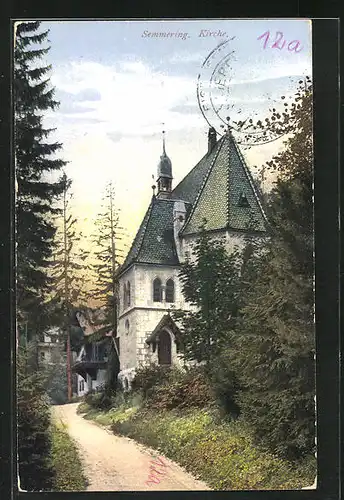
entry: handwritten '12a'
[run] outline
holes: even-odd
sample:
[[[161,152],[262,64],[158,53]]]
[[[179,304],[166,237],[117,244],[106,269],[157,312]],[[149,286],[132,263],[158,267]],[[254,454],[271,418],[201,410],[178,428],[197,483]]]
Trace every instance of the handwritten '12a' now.
[[[276,48],[280,50],[285,49],[287,42],[287,47],[288,51],[292,52],[294,51],[295,53],[300,52],[303,48],[298,40],[293,40],[288,43],[287,41],[283,38],[283,32],[277,31],[275,35],[275,38],[272,44],[269,48]],[[265,39],[263,46],[264,49],[268,48],[268,44],[270,37],[270,31],[266,31],[256,39],[258,40]]]

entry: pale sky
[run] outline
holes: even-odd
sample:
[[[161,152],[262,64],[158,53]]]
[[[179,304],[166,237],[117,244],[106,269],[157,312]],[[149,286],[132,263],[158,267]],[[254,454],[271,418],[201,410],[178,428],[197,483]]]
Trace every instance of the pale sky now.
[[[174,187],[187,174],[206,152],[208,125],[200,111],[197,100],[197,79],[206,56],[221,42],[235,36],[228,46],[235,51],[235,58],[231,64],[231,90],[226,95],[232,116],[265,116],[270,105],[281,106],[277,99],[282,95],[292,95],[298,80],[307,75],[312,77],[311,46],[311,21],[297,20],[103,21],[42,21],[42,29],[50,29],[49,38],[51,49],[44,61],[52,65],[51,81],[56,90],[56,98],[61,102],[59,110],[46,114],[45,126],[57,128],[52,137],[64,144],[59,156],[68,161],[66,172],[73,182],[75,212],[86,230],[92,230],[106,182],[112,179],[117,191],[117,202],[122,214],[122,223],[127,229],[130,241],[134,236],[152,196],[152,174],[156,175],[157,166],[162,149],[162,130],[166,129],[166,150],[172,162]],[[242,150],[252,173],[254,166],[261,167],[282,144],[278,142]],[[148,32],[180,33],[186,36],[154,37],[146,36]],[[277,32],[283,32],[284,48],[272,48]],[[299,40],[301,51],[288,51],[288,43]],[[202,30],[221,31],[220,36],[199,36]],[[271,34],[265,49],[263,39],[257,38],[267,31]]]

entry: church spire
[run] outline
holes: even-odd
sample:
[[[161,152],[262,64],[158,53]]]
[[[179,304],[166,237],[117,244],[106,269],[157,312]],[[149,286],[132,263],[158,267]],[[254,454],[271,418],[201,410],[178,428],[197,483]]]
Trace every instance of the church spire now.
[[[166,155],[165,146],[165,130],[162,131],[163,139],[163,155],[167,156]]]
[[[165,132],[163,129],[162,133],[163,151],[158,165],[157,174],[157,180],[158,190],[157,197],[164,197],[168,196],[171,192],[172,188],[172,164],[170,159],[166,153]]]

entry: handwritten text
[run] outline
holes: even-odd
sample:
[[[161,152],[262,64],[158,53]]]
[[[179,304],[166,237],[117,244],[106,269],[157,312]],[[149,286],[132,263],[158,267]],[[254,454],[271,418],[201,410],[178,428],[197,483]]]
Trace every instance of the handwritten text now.
[[[270,42],[270,45],[268,45],[270,40],[270,32],[266,31],[256,39],[259,40],[264,40],[263,47],[264,49],[269,48],[275,48],[281,50],[285,48],[292,53],[294,51],[295,53],[300,52],[303,48],[298,40],[293,40],[288,43],[283,37],[283,32],[279,31],[276,32],[274,40]]]
[[[151,460],[150,463],[150,473],[148,477],[148,480],[144,483],[147,485],[155,484],[159,484],[161,480],[167,473],[165,469],[169,467],[171,467],[161,458],[163,457],[155,457],[155,460]]]

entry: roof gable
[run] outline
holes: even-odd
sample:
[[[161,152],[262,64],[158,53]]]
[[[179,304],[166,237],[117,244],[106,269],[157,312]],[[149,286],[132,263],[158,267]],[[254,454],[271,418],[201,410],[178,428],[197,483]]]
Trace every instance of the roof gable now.
[[[181,232],[183,235],[197,233],[205,219],[207,220],[206,229],[211,230],[231,229],[242,231],[248,230],[266,232],[266,219],[260,201],[259,196],[255,188],[253,179],[232,135],[226,133],[218,142],[216,151],[204,177],[192,209]]]
[[[121,268],[121,272],[131,264],[135,262],[138,263],[146,263],[164,265],[178,265],[179,262],[175,245],[173,227],[173,214],[174,200],[166,199],[160,199],[153,197],[150,205],[135,237],[133,243],[125,260]]]

